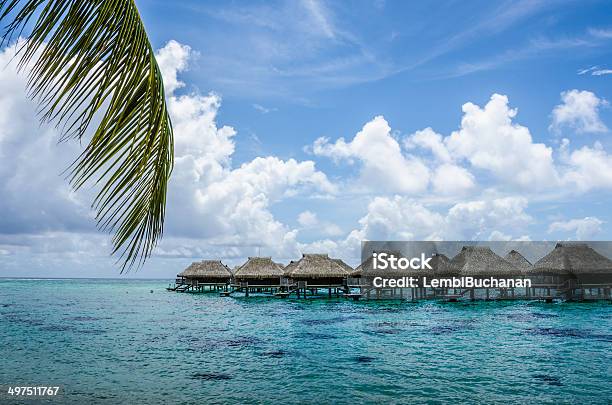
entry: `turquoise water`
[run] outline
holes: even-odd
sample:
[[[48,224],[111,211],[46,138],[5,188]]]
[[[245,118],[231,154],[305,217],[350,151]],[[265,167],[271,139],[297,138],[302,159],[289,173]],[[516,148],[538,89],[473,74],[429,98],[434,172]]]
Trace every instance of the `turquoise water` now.
[[[269,403],[273,402],[334,403],[384,402],[484,403],[610,403],[612,396],[612,305],[606,303],[584,304],[505,303],[365,302],[320,299],[284,300],[269,297],[225,298],[212,294],[191,295],[165,292],[165,281],[71,280],[0,280],[0,385],[64,385],[66,394],[55,403]]]

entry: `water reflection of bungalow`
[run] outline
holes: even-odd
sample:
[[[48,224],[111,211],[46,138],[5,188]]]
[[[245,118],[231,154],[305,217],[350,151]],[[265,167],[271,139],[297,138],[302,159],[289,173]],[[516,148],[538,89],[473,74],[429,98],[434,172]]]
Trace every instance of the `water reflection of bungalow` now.
[[[536,262],[527,274],[532,280],[533,286],[531,292],[532,296],[541,295],[545,291],[546,297],[561,296],[567,299],[587,299],[610,298],[610,288],[612,284],[612,261],[584,243],[558,243],[550,253]]]
[[[226,290],[232,278],[232,273],[230,269],[219,260],[204,260],[199,262],[194,262],[183,271],[177,275],[176,283],[174,287],[169,287],[170,290],[182,292],[204,292],[207,286],[210,291],[223,289]]]

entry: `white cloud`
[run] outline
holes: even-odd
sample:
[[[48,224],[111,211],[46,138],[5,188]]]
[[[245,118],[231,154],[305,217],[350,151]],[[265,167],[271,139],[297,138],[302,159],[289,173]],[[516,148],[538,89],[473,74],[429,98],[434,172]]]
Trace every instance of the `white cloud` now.
[[[612,156],[605,151],[600,143],[596,142],[593,147],[585,146],[579,149],[569,152],[569,140],[564,139],[562,143],[561,152],[562,159],[567,166],[563,179],[564,184],[569,185],[574,192],[585,192],[597,188],[612,188]]]
[[[357,232],[360,239],[375,240],[409,240],[417,238],[426,239],[438,239],[438,233],[444,226],[444,218],[439,214],[430,210],[417,201],[399,196],[391,197],[376,197],[369,203],[367,214],[359,220],[361,227]]]
[[[586,217],[581,219],[573,219],[566,221],[557,221],[550,224],[548,230],[549,233],[562,232],[575,232],[575,236],[577,240],[588,240],[601,233],[602,229],[601,226],[605,223],[596,217]]]
[[[277,111],[277,109],[275,108],[269,108],[256,103],[255,103],[251,105],[253,106],[253,108],[263,114],[267,114],[271,112]]]
[[[175,157],[176,163],[168,194],[167,235],[171,237],[184,237],[201,240],[199,245],[248,247],[252,246],[265,247],[282,256],[297,253],[296,232],[274,218],[270,210],[272,204],[304,192],[315,195],[332,193],[336,190],[324,174],[316,169],[313,161],[282,160],[274,156],[258,157],[234,169],[231,159],[235,149],[234,137],[236,132],[231,126],[218,127],[216,120],[221,103],[221,97],[213,93],[205,96],[195,93],[178,96],[171,91],[168,98],[169,108],[175,131]],[[178,56],[186,60],[173,60],[167,65],[161,58],[160,67],[166,76],[174,77],[186,67],[190,54],[188,48],[172,42],[157,53],[163,54],[168,47]],[[167,249],[171,243],[164,241],[160,249]],[[178,53],[175,49],[187,49],[187,53]]]
[[[514,196],[510,197],[489,199],[475,200],[458,203],[450,208],[446,217],[447,227],[445,234],[445,239],[463,239],[467,238],[481,239],[485,239],[487,234],[493,231],[502,229],[510,231],[515,230],[522,230],[532,222],[532,218],[525,211],[528,205],[528,200],[523,197]]]
[[[582,75],[590,73],[593,76],[602,76],[610,74],[612,74],[612,69],[605,68],[601,68],[598,66],[591,66],[591,67],[578,70],[578,75]]]
[[[505,183],[529,189],[544,187],[557,182],[557,173],[553,164],[552,149],[541,143],[534,143],[529,129],[513,122],[518,110],[509,108],[507,96],[494,94],[486,105],[482,108],[472,103],[465,103],[462,108],[464,115],[461,121],[461,128],[445,139],[445,144],[451,155],[456,159],[465,158],[475,168],[487,170]]]
[[[432,182],[436,193],[461,193],[473,189],[476,183],[475,177],[461,164],[468,163],[475,169],[487,171],[495,176],[500,186],[508,185],[530,190],[558,185],[558,175],[553,159],[552,149],[541,143],[535,144],[528,128],[513,122],[518,110],[509,108],[507,96],[494,94],[483,108],[471,103],[466,103],[462,106],[463,114],[460,127],[446,138],[429,128],[416,132],[405,139],[404,144],[409,150],[420,148],[430,152],[436,166]]]
[[[494,232],[503,229],[508,232],[523,231],[533,220],[525,211],[528,204],[526,199],[518,197],[510,197],[487,200],[474,200],[457,203],[446,210],[436,210],[412,199],[399,196],[392,197],[375,197],[368,206],[367,214],[359,220],[360,228],[350,232],[348,239],[359,240],[447,240],[486,239]]]
[[[599,116],[599,109],[608,105],[607,101],[599,98],[593,93],[585,90],[581,91],[574,89],[561,93],[562,103],[556,106],[552,112],[552,122],[549,128],[557,132],[564,128],[569,128],[574,130],[578,133],[595,133],[606,132],[608,129]]]
[[[612,74],[612,69],[598,69],[592,72],[593,77],[594,76],[601,76],[605,75]]]
[[[602,39],[608,39],[612,38],[612,29],[593,28],[589,28],[589,31],[588,29],[589,34],[595,37]]]
[[[39,124],[35,103],[26,97],[26,76],[17,74],[15,52],[17,44],[0,50],[0,162],[0,226],[0,232],[11,234],[29,233],[75,229],[83,231],[91,231],[96,228],[89,207],[88,190],[84,189],[77,194],[74,193],[62,173],[82,151],[77,142],[70,140],[58,145],[59,134],[53,127]]]
[[[181,44],[174,40],[170,40],[164,47],[156,52],[156,59],[161,68],[163,65],[162,71],[162,75],[164,82],[164,87],[167,93],[171,94],[178,89],[184,87],[184,83],[178,80],[177,73],[184,71],[188,65],[189,59],[192,55],[191,47]]]
[[[159,257],[194,256],[243,255],[261,247],[262,251],[283,257],[294,257],[299,254],[297,232],[276,219],[271,211],[272,204],[304,193],[308,196],[327,195],[335,192],[334,186],[312,161],[283,160],[273,156],[258,157],[237,167],[232,166],[236,132],[232,127],[216,125],[217,116],[222,100],[217,94],[202,95],[195,92],[176,94],[184,86],[178,75],[187,68],[192,52],[188,46],[171,41],[156,54],[166,83],[166,95],[175,133],[175,166],[169,187],[164,238],[155,253]],[[0,208],[4,214],[0,218],[0,236],[21,235],[23,246],[2,243],[2,250],[34,255],[52,254],[50,248],[60,233],[66,242],[65,253],[78,252],[84,257],[107,257],[109,245],[101,242],[109,237],[95,233],[95,224],[89,206],[90,196],[86,190],[73,193],[61,174],[82,148],[75,142],[57,145],[57,132],[45,126],[40,127],[36,115],[36,106],[25,97],[25,77],[15,73],[14,62],[8,63],[14,55],[13,47],[0,51],[0,65],[7,67],[0,70],[0,157],[4,161],[0,168]],[[82,254],[86,249],[90,255]]]
[[[307,211],[301,212],[298,216],[298,222],[301,226],[306,227],[310,227],[314,226],[318,224],[318,218],[316,214],[308,210]]]
[[[437,133],[430,127],[416,132],[404,140],[404,145],[409,149],[413,149],[418,147],[430,151],[435,159],[440,162],[447,163],[453,160],[443,141],[443,136]]]
[[[439,166],[436,169],[432,179],[433,188],[436,193],[442,195],[458,195],[463,194],[475,188],[475,180],[473,175],[465,168],[455,165],[446,163]]]
[[[322,235],[327,236],[339,236],[343,234],[343,232],[341,228],[335,224],[326,221],[322,221],[318,218],[317,214],[309,210],[301,212],[298,216],[298,223],[305,229],[316,229],[321,232]]]
[[[357,133],[353,139],[347,142],[342,137],[334,143],[330,143],[328,138],[321,137],[314,142],[313,151],[314,155],[330,157],[337,162],[345,160],[351,163],[358,161],[361,166],[361,175],[360,184],[370,187],[371,189],[405,193],[420,192],[425,190],[429,181],[429,170],[420,159],[403,154],[399,143],[391,134],[391,129],[383,116],[377,116],[371,121],[365,124],[361,131]]]

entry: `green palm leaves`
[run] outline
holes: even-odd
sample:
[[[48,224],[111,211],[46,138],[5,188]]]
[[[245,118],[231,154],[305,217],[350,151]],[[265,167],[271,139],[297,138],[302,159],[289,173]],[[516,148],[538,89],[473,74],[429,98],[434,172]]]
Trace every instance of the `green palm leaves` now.
[[[99,191],[92,205],[96,212],[99,229],[114,233],[112,254],[119,253],[123,264],[122,271],[136,264],[141,265],[151,253],[163,231],[167,185],[173,164],[173,132],[165,101],[162,76],[135,4],[133,0],[0,0],[0,21],[9,20],[1,44],[7,43],[26,28],[31,34],[19,45],[20,67],[31,66],[28,79],[29,93],[39,104],[43,121],[55,122],[62,131],[63,138],[83,138],[90,127],[95,130],[87,146],[69,169],[71,183],[77,190],[86,184],[95,184]]]

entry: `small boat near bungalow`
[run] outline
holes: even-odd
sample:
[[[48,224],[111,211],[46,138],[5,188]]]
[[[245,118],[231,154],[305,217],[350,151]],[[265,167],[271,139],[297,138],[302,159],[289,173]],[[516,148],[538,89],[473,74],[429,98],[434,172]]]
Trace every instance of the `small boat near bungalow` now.
[[[554,249],[533,264],[517,250],[511,250],[503,257],[493,252],[490,247],[477,245],[464,246],[452,259],[443,254],[434,253],[429,261],[430,269],[415,269],[411,268],[382,271],[374,268],[371,256],[354,269],[341,259],[331,258],[326,254],[303,254],[299,260],[292,260],[285,266],[269,257],[249,257],[246,262],[232,270],[219,260],[205,260],[193,263],[177,276],[175,284],[167,289],[179,292],[200,292],[217,291],[226,296],[265,294],[283,298],[291,296],[302,298],[317,296],[324,291],[328,297],[343,297],[355,299],[442,299],[448,301],[471,300],[543,300],[549,302],[556,300],[611,300],[612,282],[612,261],[585,243],[558,243]],[[374,286],[373,279],[382,277],[415,281],[415,285]],[[455,281],[468,278],[475,281],[471,286],[444,283],[430,284],[431,279]],[[492,279],[515,280],[517,285],[503,283],[490,285],[485,281]],[[397,251],[385,253],[400,255]]]

